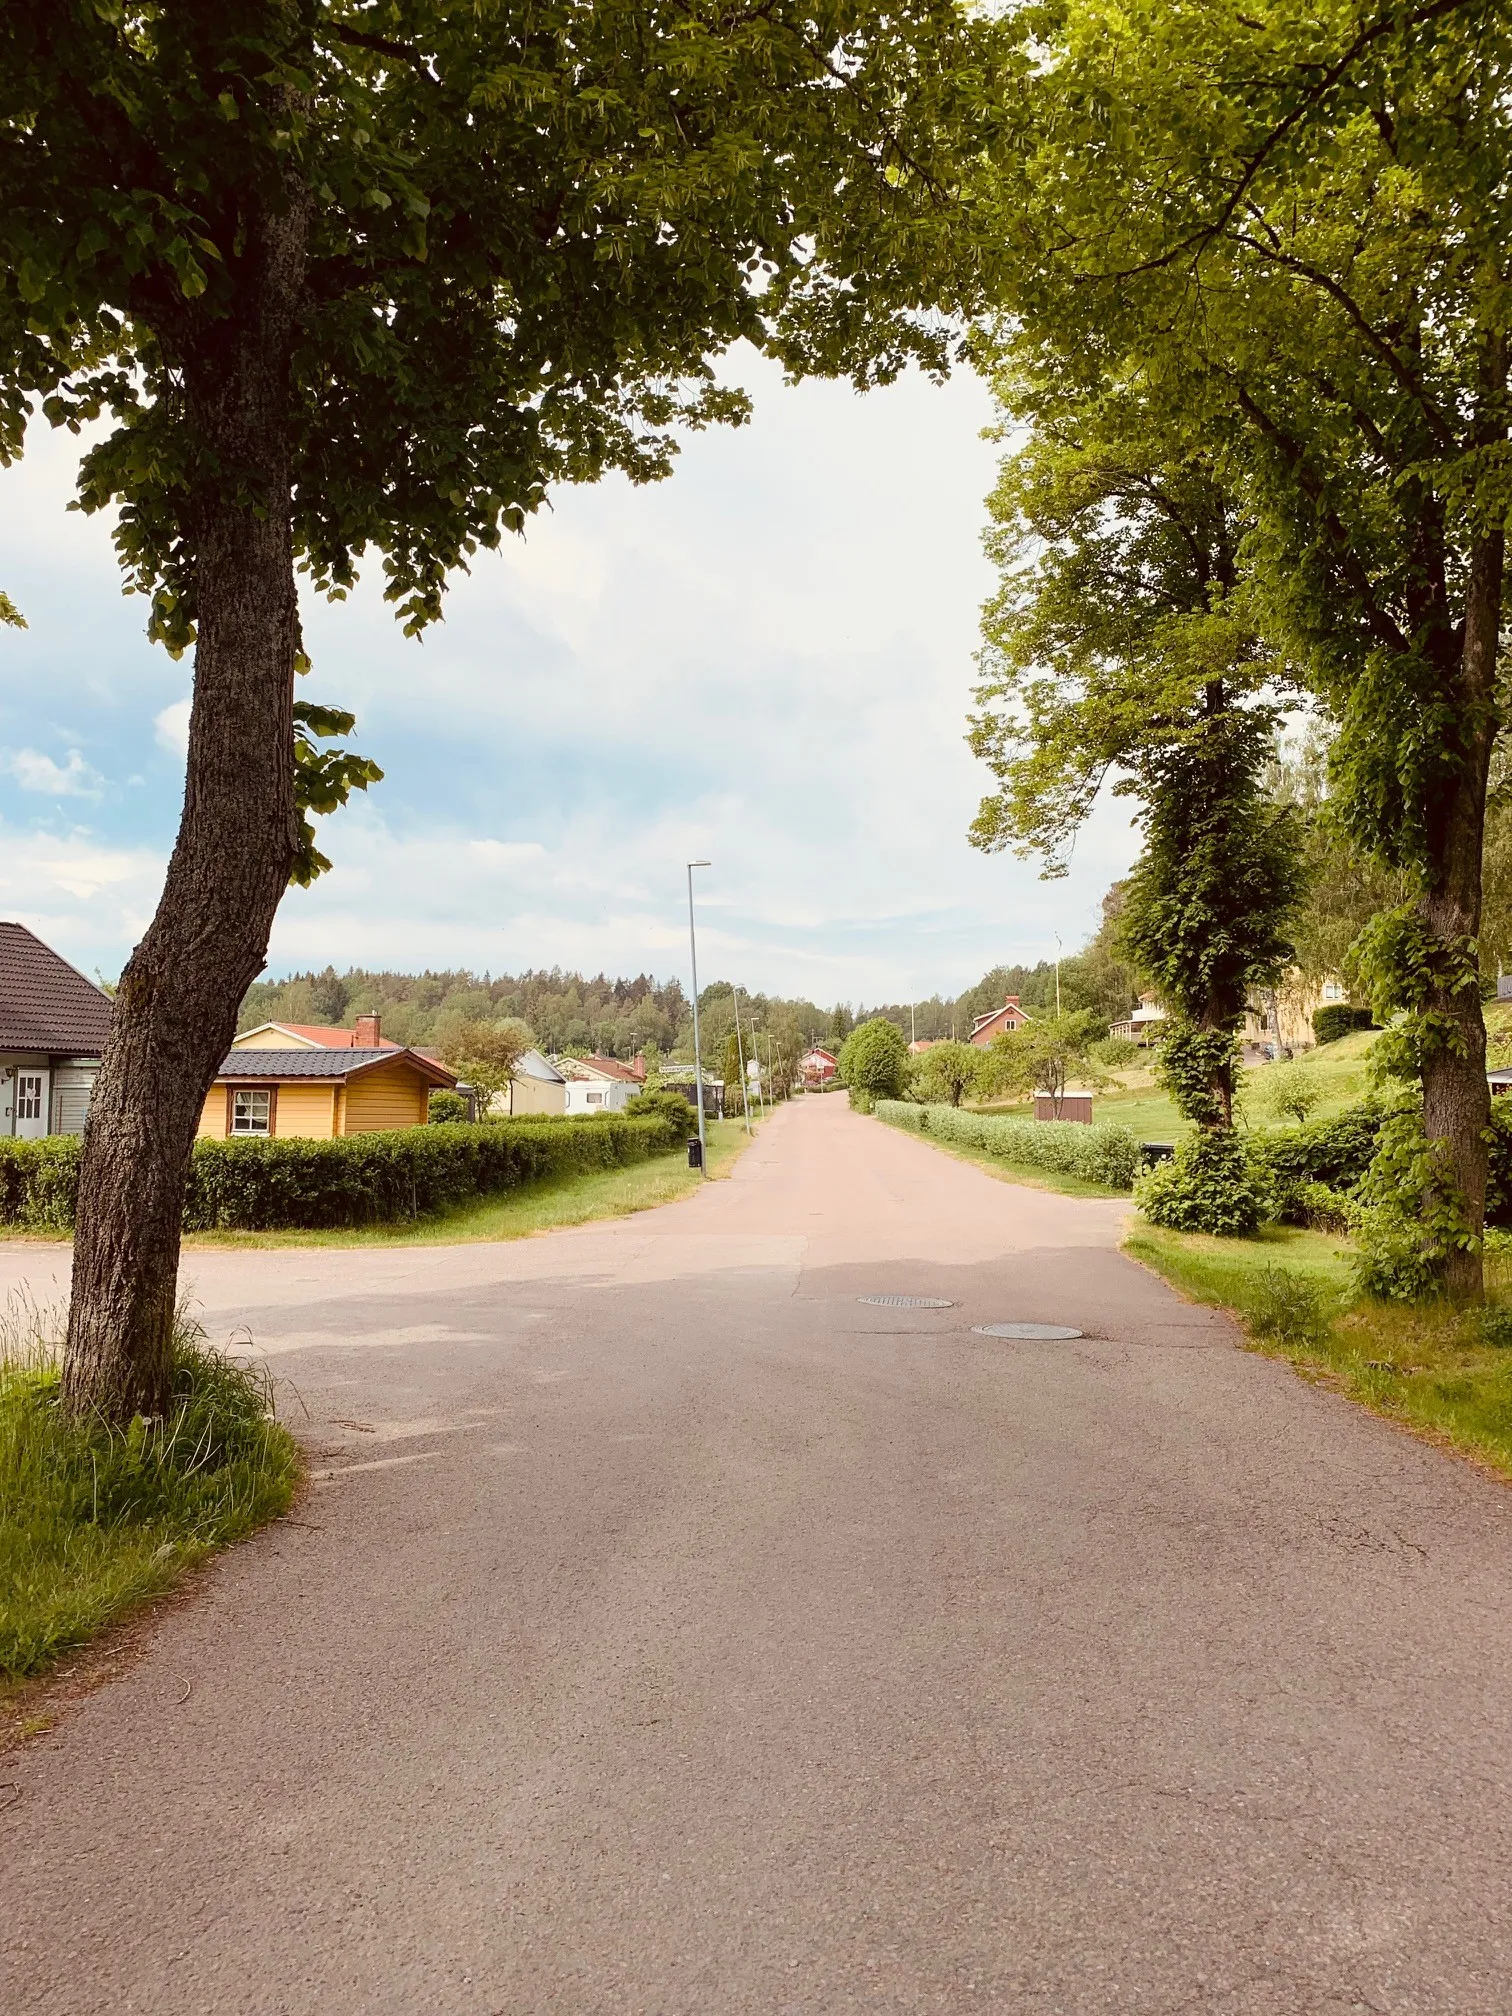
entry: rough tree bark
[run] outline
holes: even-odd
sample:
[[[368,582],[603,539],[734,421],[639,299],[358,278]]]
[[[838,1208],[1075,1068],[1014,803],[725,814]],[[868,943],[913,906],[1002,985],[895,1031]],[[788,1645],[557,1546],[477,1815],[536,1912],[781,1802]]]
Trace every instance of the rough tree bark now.
[[[1490,762],[1498,724],[1495,697],[1499,626],[1505,567],[1504,538],[1498,533],[1479,541],[1471,560],[1458,670],[1460,761],[1427,810],[1429,881],[1422,907],[1427,928],[1449,945],[1475,940],[1480,929],[1485,806]],[[1477,1242],[1472,1250],[1454,1250],[1444,1266],[1444,1288],[1453,1297],[1478,1300],[1484,1289],[1484,1270],[1478,1235],[1483,1231],[1487,1188],[1490,1099],[1485,1067],[1486,1031],[1478,987],[1442,988],[1434,992],[1428,1005],[1455,1026],[1457,1046],[1433,1048],[1423,1067],[1423,1109],[1426,1134],[1439,1145]]]
[[[187,424],[207,453],[189,517],[197,580],[197,641],[183,813],[159,907],[124,972],[84,1138],[64,1382],[67,1406],[117,1421],[164,1412],[168,1399],[185,1178],[204,1099],[234,1035],[239,1001],[263,965],[272,924],[298,842],[292,704],[299,626],[291,540],[289,432],[290,358],[304,286],[306,214],[296,194],[285,208],[252,221],[238,266],[232,312],[163,330],[164,347],[181,373]]]

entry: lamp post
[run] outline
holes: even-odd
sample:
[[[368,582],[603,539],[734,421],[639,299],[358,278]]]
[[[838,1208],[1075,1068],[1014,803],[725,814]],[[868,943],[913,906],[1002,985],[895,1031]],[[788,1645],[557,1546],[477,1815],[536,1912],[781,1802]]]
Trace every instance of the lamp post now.
[[[701,1171],[707,1179],[707,1161],[699,1015],[699,996],[696,957],[696,937],[694,921],[693,883],[692,878],[694,869],[711,867],[711,863],[706,860],[698,860],[687,863],[693,1017],[695,1054],[695,1082]]]
[[[741,1089],[742,1111],[746,1131],[749,1137],[752,1132],[749,1110],[749,1081],[747,1076],[741,1032],[738,1002],[738,989],[732,984],[732,1001],[734,1010],[735,1028],[741,1077]]]
[[[1057,956],[1055,964],[1056,1016],[1058,1021],[1061,1014],[1060,971],[1062,944],[1060,936],[1056,933]]]

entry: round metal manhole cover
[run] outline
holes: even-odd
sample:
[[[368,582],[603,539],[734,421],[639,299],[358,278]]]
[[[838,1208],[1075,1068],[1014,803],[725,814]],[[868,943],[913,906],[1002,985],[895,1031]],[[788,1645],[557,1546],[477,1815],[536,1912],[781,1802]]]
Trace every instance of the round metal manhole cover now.
[[[1027,1340],[1062,1341],[1080,1339],[1084,1333],[1079,1329],[1067,1326],[1028,1322],[1010,1322],[974,1326],[974,1333],[996,1338]]]
[[[859,1296],[858,1302],[871,1306],[899,1308],[918,1308],[943,1309],[955,1306],[949,1299],[890,1294]]]

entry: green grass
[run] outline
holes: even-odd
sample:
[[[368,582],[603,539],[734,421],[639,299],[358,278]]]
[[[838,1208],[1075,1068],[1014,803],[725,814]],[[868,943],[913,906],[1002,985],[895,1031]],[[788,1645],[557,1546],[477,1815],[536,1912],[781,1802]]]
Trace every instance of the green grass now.
[[[673,1202],[695,1192],[702,1179],[687,1167],[685,1153],[681,1151],[622,1168],[547,1180],[402,1224],[328,1230],[234,1231],[198,1234],[184,1240],[186,1248],[358,1247],[451,1244],[512,1240],[543,1232],[628,1215]],[[749,1139],[741,1121],[716,1121],[708,1124],[710,1177],[725,1178]]]
[[[1190,1133],[1190,1124],[1181,1118],[1168,1094],[1154,1083],[1150,1071],[1141,1068],[1116,1075],[1130,1083],[1094,1094],[1094,1118],[1129,1128],[1141,1140],[1176,1141]],[[1361,1030],[1330,1044],[1297,1054],[1297,1066],[1316,1084],[1322,1096],[1313,1119],[1328,1119],[1361,1100],[1369,1089],[1367,1055],[1379,1032]],[[1263,1129],[1284,1128],[1294,1124],[1269,1112],[1265,1097],[1268,1066],[1247,1067],[1242,1074],[1242,1118],[1250,1127]],[[1028,1116],[1032,1111],[1032,1101],[989,1109]]]
[[[15,1682],[39,1674],[145,1599],[160,1594],[210,1553],[249,1534],[288,1508],[301,1474],[297,1444],[273,1418],[269,1380],[209,1349],[198,1326],[180,1314],[176,1334],[172,1408],[161,1422],[135,1421],[126,1431],[70,1421],[61,1411],[55,1351],[30,1311],[0,1342],[0,1680]]]
[[[1335,1235],[1271,1227],[1254,1239],[1223,1239],[1175,1233],[1140,1224],[1125,1240],[1125,1249],[1195,1300],[1227,1308],[1242,1318],[1255,1348],[1288,1360],[1305,1376],[1322,1381],[1427,1439],[1462,1450],[1512,1478],[1512,1255],[1487,1254],[1488,1304],[1484,1311],[1442,1303],[1407,1305],[1375,1303],[1356,1295],[1348,1243]]]

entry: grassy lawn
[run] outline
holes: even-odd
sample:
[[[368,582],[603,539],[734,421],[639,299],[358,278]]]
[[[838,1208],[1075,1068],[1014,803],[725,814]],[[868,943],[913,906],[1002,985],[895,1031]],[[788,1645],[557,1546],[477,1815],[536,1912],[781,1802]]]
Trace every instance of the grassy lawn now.
[[[1114,1074],[1120,1086],[1094,1094],[1094,1119],[1124,1126],[1142,1140],[1176,1141],[1191,1130],[1148,1069],[1136,1068]],[[1360,1031],[1297,1056],[1297,1065],[1317,1086],[1322,1096],[1313,1118],[1330,1118],[1364,1097],[1368,1089],[1367,1054],[1378,1032]],[[1267,1110],[1265,1093],[1268,1065],[1247,1067],[1243,1074],[1244,1118],[1251,1127],[1270,1128],[1290,1126]],[[1032,1101],[983,1109],[1031,1117]]]
[[[185,1248],[354,1247],[469,1243],[517,1239],[550,1230],[633,1214],[692,1195],[703,1179],[687,1168],[685,1154],[680,1151],[626,1167],[542,1182],[410,1222],[361,1228],[259,1232],[235,1231],[196,1234],[184,1240]],[[708,1122],[710,1178],[727,1177],[748,1139],[741,1121]]]
[[[1499,1254],[1486,1258],[1490,1300],[1486,1313],[1440,1304],[1409,1306],[1362,1301],[1354,1292],[1348,1243],[1338,1236],[1272,1227],[1255,1239],[1223,1239],[1169,1232],[1142,1224],[1125,1239],[1125,1249],[1195,1300],[1231,1309],[1243,1320],[1255,1348],[1290,1361],[1303,1376],[1321,1381],[1424,1437],[1478,1457],[1506,1477],[1512,1477],[1512,1258]]]
[[[0,1338],[0,1711],[15,1697],[17,1683],[38,1674],[142,1601],[165,1591],[190,1567],[287,1510],[300,1477],[300,1457],[292,1437],[273,1419],[268,1381],[209,1350],[197,1326],[181,1318],[176,1342],[173,1405],[164,1420],[120,1431],[70,1421],[61,1413],[55,1345],[32,1314]]]

